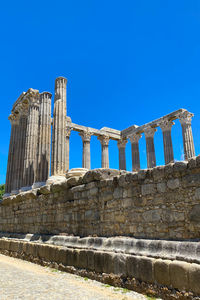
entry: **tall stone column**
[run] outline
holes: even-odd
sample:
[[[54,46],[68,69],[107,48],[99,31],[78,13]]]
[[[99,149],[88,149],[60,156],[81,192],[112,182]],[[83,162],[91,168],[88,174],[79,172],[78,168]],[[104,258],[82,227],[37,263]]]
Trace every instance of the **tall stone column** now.
[[[140,161],[139,144],[139,139],[141,138],[141,134],[137,134],[135,133],[131,135],[130,134],[129,138],[131,142],[132,156],[132,171],[135,172],[140,170]]]
[[[66,106],[66,93],[67,79],[63,77],[60,77],[56,79],[55,84],[55,92],[54,105],[53,122],[52,145],[52,150],[51,171],[51,175],[55,176],[56,175],[64,175],[67,169],[67,156],[66,133],[66,115],[67,111]]]
[[[98,139],[100,140],[102,149],[101,160],[101,167],[104,168],[109,168],[109,154],[108,147],[110,138],[107,136],[99,136]]]
[[[83,146],[82,163],[82,167],[88,169],[92,168],[91,167],[90,149],[90,147],[91,133],[89,132],[84,131],[80,133],[80,135],[82,138]]]
[[[25,158],[25,163],[24,161],[25,166],[24,175],[25,189],[27,188],[31,188],[36,178],[37,157],[38,137],[39,113],[39,94],[37,91],[37,93],[30,95],[29,96],[29,108],[27,124],[26,137]]]
[[[18,158],[19,161],[18,166],[18,173],[17,171],[18,177],[18,187],[19,189],[24,186],[25,182],[24,181],[24,161],[25,155],[26,137],[27,124],[28,110],[28,105],[24,104],[22,104],[19,112],[20,113],[19,128],[20,133],[19,140],[20,150]]]
[[[184,150],[184,156],[185,160],[188,160],[190,158],[195,156],[195,152],[193,138],[192,130],[191,125],[193,114],[186,111],[184,113],[179,116],[179,119],[182,127],[182,131]]]
[[[171,121],[165,120],[159,124],[162,130],[163,136],[164,153],[165,163],[166,164],[173,162],[174,162],[173,145],[172,146],[171,129],[172,127],[175,123]]]
[[[17,116],[15,128],[15,137],[13,153],[13,165],[12,172],[11,189],[11,193],[13,194],[17,194],[19,190],[18,186],[19,172],[19,166],[20,144],[20,119],[19,112],[17,112]]]
[[[72,128],[68,127],[66,129],[66,170],[69,170],[70,165],[69,161],[69,157],[70,145],[69,146],[70,139],[71,129]]]
[[[11,193],[11,191],[13,188],[13,182],[12,180],[14,172],[14,156],[16,141],[16,129],[18,125],[19,120],[17,116],[15,114],[11,114],[8,119],[10,120],[11,124],[11,132],[9,148],[9,152],[7,166],[6,182],[5,187],[5,196],[6,196]]]
[[[144,131],[146,142],[147,166],[148,168],[152,168],[156,166],[155,148],[154,145],[154,135],[157,130],[155,128],[149,127],[144,130]]]
[[[51,100],[52,94],[48,92],[44,92],[40,94],[40,98],[39,119],[39,128],[38,133],[39,139],[37,153],[37,163],[36,182],[35,186],[40,186],[45,183],[49,176],[50,166],[50,158],[51,136]]]
[[[126,155],[125,150],[127,142],[127,140],[125,139],[121,139],[123,140],[119,140],[117,144],[118,145],[119,155],[119,170],[126,170]]]

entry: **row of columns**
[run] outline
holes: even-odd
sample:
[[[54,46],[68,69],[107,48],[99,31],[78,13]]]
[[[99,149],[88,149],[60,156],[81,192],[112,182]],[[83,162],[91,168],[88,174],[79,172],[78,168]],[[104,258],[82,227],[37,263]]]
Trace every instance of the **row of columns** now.
[[[188,112],[184,112],[178,117],[180,121],[182,127],[182,131],[184,150],[184,156],[185,160],[187,160],[195,155],[194,145],[191,124],[192,114]],[[174,124],[174,122],[166,120],[162,120],[159,125],[161,127],[163,135],[163,140],[164,152],[165,164],[167,164],[174,161],[174,157],[172,141],[171,134],[171,129]],[[148,168],[152,168],[156,166],[156,161],[154,141],[154,135],[157,129],[153,127],[148,127],[144,129],[144,133],[146,141],[146,145],[147,165]],[[140,163],[139,144],[139,140],[141,137],[141,133],[134,133],[128,137],[131,141],[132,153],[132,171],[136,171],[140,170]]]
[[[49,173],[50,152],[51,136],[51,94],[47,92],[41,94],[37,91],[32,90],[28,91],[24,102],[18,104],[14,111],[9,118],[11,125],[11,133],[7,168],[6,183],[6,194],[17,193],[20,189],[25,190],[30,188],[34,184],[40,184],[40,182],[44,182],[48,179]]]

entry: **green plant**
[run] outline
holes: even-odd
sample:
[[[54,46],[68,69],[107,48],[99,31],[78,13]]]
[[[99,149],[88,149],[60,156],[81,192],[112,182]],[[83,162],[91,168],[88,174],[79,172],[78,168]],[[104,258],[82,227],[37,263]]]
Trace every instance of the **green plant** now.
[[[4,199],[1,197],[4,195],[5,191],[5,184],[1,184],[0,187],[0,200]]]

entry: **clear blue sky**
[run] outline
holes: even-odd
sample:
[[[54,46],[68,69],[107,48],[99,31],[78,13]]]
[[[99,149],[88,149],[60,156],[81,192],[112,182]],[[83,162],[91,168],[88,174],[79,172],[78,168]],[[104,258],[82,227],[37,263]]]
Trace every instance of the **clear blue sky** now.
[[[0,184],[5,181],[6,168],[10,133],[10,125],[7,119],[13,104],[22,91],[27,91],[30,87],[44,91],[54,92],[54,81],[57,76],[64,76],[68,78],[68,114],[74,122],[96,128],[106,126],[121,130],[133,124],[141,125],[179,108],[185,108],[194,113],[193,126],[196,153],[200,154],[200,107],[200,1],[176,0],[165,1],[104,0],[98,1],[94,0],[26,1],[1,1],[0,11],[1,45],[0,49],[1,67],[1,109],[0,126],[1,130],[0,151]],[[71,139],[71,148],[70,159],[71,167],[81,167],[81,138],[74,132]],[[176,122],[172,132],[176,159],[180,161],[183,152],[180,123]],[[92,167],[100,167],[100,144],[94,136],[91,143],[92,161]],[[162,130],[158,130],[155,136],[157,163],[163,164]],[[115,142],[110,142],[110,167],[118,168],[118,150]],[[143,136],[140,143],[142,168],[146,168],[145,147],[145,141]],[[130,142],[127,146],[127,168],[131,169]]]

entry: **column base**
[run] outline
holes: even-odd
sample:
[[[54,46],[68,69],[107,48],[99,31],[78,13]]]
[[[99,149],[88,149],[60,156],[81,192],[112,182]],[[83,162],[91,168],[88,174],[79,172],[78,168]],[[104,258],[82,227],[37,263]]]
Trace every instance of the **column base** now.
[[[70,170],[66,173],[66,178],[68,178],[76,176],[82,176],[87,172],[90,170],[86,168],[74,168]]]
[[[41,187],[47,184],[45,183],[47,182],[37,182],[32,185],[32,189],[36,189]]]
[[[32,186],[28,186],[26,187],[22,187],[20,190],[20,192],[24,192],[28,191],[32,189]]]
[[[45,184],[45,185],[49,185],[54,184],[62,183],[66,182],[66,178],[65,175],[56,175],[58,176],[53,176],[49,177]]]
[[[11,195],[14,195],[19,194],[19,190],[12,190],[11,193]]]
[[[12,195],[9,193],[5,193],[2,197],[3,199],[6,198],[10,197]]]

